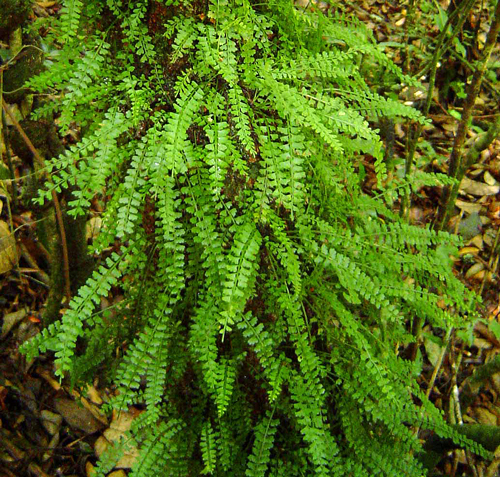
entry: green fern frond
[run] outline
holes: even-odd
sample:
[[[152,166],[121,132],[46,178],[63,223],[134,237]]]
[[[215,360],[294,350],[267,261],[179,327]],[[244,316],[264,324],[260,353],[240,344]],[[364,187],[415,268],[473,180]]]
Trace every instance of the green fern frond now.
[[[265,417],[262,420],[255,428],[255,439],[253,445],[252,452],[248,459],[248,464],[245,475],[248,477],[260,477],[266,475],[270,459],[270,452],[273,446],[273,442],[279,420],[273,418],[273,413],[267,412]]]
[[[144,475],[158,475],[168,471],[172,456],[175,456],[178,448],[176,437],[182,432],[185,427],[184,423],[176,419],[171,419],[166,422],[162,422],[155,428],[150,427],[145,429],[139,456],[132,467],[130,475],[133,477],[140,477]]]
[[[90,318],[96,305],[100,301],[100,297],[107,295],[112,286],[116,284],[119,278],[123,273],[125,268],[122,263],[128,252],[126,248],[121,255],[114,253],[106,261],[106,266],[100,266],[92,275],[85,285],[79,289],[78,295],[74,297],[59,324],[55,324],[48,328],[43,340],[38,337],[26,347],[26,352],[32,355],[36,347],[46,349],[49,343],[51,350],[55,352],[57,367],[56,375],[63,377],[65,372],[72,369],[72,359],[75,352],[76,342],[83,329],[83,324],[86,319]],[[48,338],[51,333],[57,333],[57,340]]]
[[[253,289],[254,283],[256,278],[257,268],[256,258],[260,248],[262,238],[253,221],[247,219],[242,223],[235,227],[234,243],[226,259],[226,278],[223,285],[222,298],[224,305],[221,311],[221,333],[224,337],[225,333],[231,330],[236,321],[238,315],[242,313],[246,303]]]
[[[242,144],[250,154],[255,155],[256,153],[255,144],[252,135],[251,123],[252,123],[250,115],[251,114],[251,110],[245,97],[242,91],[238,85],[231,85],[227,93],[230,110],[237,134],[238,137]]]
[[[227,122],[223,121],[213,121],[213,123],[209,123],[205,129],[209,142],[206,147],[207,152],[206,161],[209,167],[209,174],[214,192],[218,201],[224,185],[229,164],[231,146],[229,136],[229,126]]]
[[[284,118],[289,116],[295,123],[301,126],[310,128],[314,131],[331,147],[333,152],[342,153],[342,145],[334,133],[325,125],[322,117],[314,108],[308,105],[308,101],[301,95],[297,89],[277,81],[269,75],[267,75],[263,72],[265,76],[263,77],[262,84],[263,89],[268,93],[276,108]]]
[[[80,18],[82,14],[83,4],[83,0],[64,0],[63,5],[61,11],[61,18],[60,29],[63,36],[62,41],[72,40],[80,30]]]
[[[321,404],[317,402],[317,399],[322,397],[316,394],[315,390],[311,389],[299,374],[294,374],[291,380],[291,393],[294,400],[294,412],[302,435],[308,446],[307,450],[314,468],[315,475],[325,477],[331,475],[338,463],[338,459],[339,449],[333,437],[326,426],[324,413],[321,408]]]
[[[204,468],[201,474],[210,474],[214,472],[216,467],[216,445],[214,433],[210,422],[208,420],[203,427],[200,444],[204,464]]]
[[[187,170],[187,159],[186,154],[190,147],[187,135],[187,131],[191,124],[203,98],[203,92],[199,86],[193,82],[187,91],[179,97],[174,107],[176,112],[170,113],[168,120],[163,129],[159,138],[160,144],[156,155],[157,159],[156,170],[159,175],[166,174],[170,171],[185,173]]]
[[[216,387],[216,401],[218,416],[222,417],[225,413],[228,407],[233,391],[236,375],[235,363],[223,358],[219,364],[218,362],[217,371],[218,373]]]
[[[146,185],[145,172],[142,164],[144,163],[145,151],[147,144],[141,141],[138,146],[125,177],[123,184],[123,197],[119,200],[120,206],[117,212],[117,236],[120,238],[133,234],[138,222],[142,218],[140,215],[140,208],[143,204],[146,191],[144,186]]]

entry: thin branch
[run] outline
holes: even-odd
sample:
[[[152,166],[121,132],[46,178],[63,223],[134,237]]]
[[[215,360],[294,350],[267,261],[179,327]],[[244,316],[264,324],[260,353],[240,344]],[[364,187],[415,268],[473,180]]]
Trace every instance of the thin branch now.
[[[500,0],[498,0],[496,6],[481,58],[475,71],[468,89],[467,95],[463,109],[461,118],[455,138],[452,151],[449,162],[449,176],[458,179],[460,175],[464,172],[467,166],[466,161],[463,157],[463,150],[466,138],[469,128],[469,123],[472,117],[472,113],[491,54],[497,43],[497,39],[500,29]],[[446,186],[443,190],[440,207],[436,221],[434,225],[435,230],[441,230],[445,227],[455,200],[453,187]]]
[[[453,12],[448,19],[440,35],[432,57],[429,64],[430,69],[429,78],[429,82],[425,104],[421,114],[428,116],[433,97],[436,77],[439,60],[449,47],[452,41],[461,30],[469,12],[474,4],[475,0],[467,0],[461,7]],[[409,127],[408,133],[409,141],[404,173],[406,179],[411,173],[418,142],[423,130],[424,125],[420,123],[412,136],[411,131]],[[410,194],[408,191],[403,197],[400,211],[400,215],[404,217],[409,209],[410,203]],[[448,34],[448,30],[457,15],[460,15],[457,22],[446,43],[445,40]]]
[[[429,398],[431,392],[434,386],[434,384],[446,353],[453,329],[451,326],[447,331],[446,336],[444,340],[444,346],[442,347],[436,363],[425,393],[427,398]]]

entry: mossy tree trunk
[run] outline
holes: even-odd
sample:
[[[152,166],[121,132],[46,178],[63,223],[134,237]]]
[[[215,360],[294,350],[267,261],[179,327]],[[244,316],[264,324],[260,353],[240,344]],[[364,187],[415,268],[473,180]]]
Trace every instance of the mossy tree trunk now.
[[[7,136],[9,140],[7,145],[33,174],[27,182],[23,196],[24,206],[33,210],[37,233],[41,243],[50,254],[50,289],[44,313],[44,324],[50,324],[60,317],[59,313],[65,292],[66,280],[64,273],[64,264],[60,230],[56,220],[53,206],[37,207],[32,202],[43,185],[41,178],[44,174],[42,165],[37,163],[33,149],[35,147],[38,156],[43,159],[49,159],[64,152],[64,148],[59,138],[53,119],[42,119],[34,120],[26,117],[13,127]],[[4,101],[21,105],[20,110],[28,109],[33,101],[31,93],[24,85],[32,77],[43,71],[43,56],[38,39],[22,33],[31,9],[31,0],[0,0],[0,39],[10,45],[11,59],[3,72],[3,91]],[[86,232],[86,217],[72,218],[62,210],[62,214],[67,238],[66,246],[70,258],[69,273],[73,294],[85,282],[92,270],[92,259],[87,255]],[[66,204],[71,198],[71,191],[63,191],[60,195],[60,204]]]

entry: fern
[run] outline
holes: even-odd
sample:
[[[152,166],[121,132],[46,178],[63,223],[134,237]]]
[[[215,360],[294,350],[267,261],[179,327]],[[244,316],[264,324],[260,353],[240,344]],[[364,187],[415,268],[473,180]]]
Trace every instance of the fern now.
[[[82,14],[82,10],[83,4],[82,0],[65,0],[63,4],[60,28],[63,35],[62,40],[66,41],[71,40],[77,35],[80,29],[80,18]]]
[[[159,139],[162,143],[158,149],[157,154],[158,163],[154,165],[158,168],[158,174],[164,173],[170,170],[177,172],[184,173],[187,171],[186,154],[189,150],[189,143],[187,140],[187,131],[200,104],[203,97],[203,93],[196,83],[193,83],[188,90],[179,99],[175,106],[175,112],[171,113],[169,118],[161,134]]]
[[[49,334],[57,330],[58,340],[51,340],[50,349],[55,352],[59,365],[56,374],[62,377],[65,371],[71,370],[71,364],[77,340],[83,329],[83,322],[91,316],[95,306],[101,296],[107,295],[111,287],[117,283],[125,268],[120,266],[127,253],[126,249],[122,255],[114,254],[106,260],[106,267],[100,266],[84,286],[80,288],[78,295],[72,301],[61,322],[53,325],[49,328]],[[47,349],[47,343],[42,333],[23,347],[23,351],[32,356],[37,348]]]
[[[177,450],[177,443],[175,439],[184,427],[183,423],[175,419],[171,419],[166,422],[161,422],[156,429],[146,429],[143,434],[142,442],[140,442],[140,456],[132,467],[131,476],[136,477],[143,475],[154,475],[158,473],[166,471],[172,464],[170,460]],[[140,426],[143,422],[140,422],[135,425]]]
[[[273,446],[273,441],[276,431],[276,427],[278,424],[278,420],[274,419],[272,414],[268,413],[264,419],[255,427],[255,439],[252,452],[248,459],[248,466],[245,475],[248,477],[257,477],[266,474],[267,469],[270,458],[270,452]]]
[[[229,123],[219,119],[222,115],[220,98],[214,99],[214,103],[219,107],[214,107],[214,118],[205,126],[205,132],[208,138],[209,142],[206,147],[207,152],[205,160],[209,167],[209,175],[214,191],[215,199],[219,200],[221,192],[224,186],[224,182],[229,166],[229,161],[232,147],[230,140]]]
[[[244,307],[252,292],[256,276],[257,266],[256,259],[260,246],[262,240],[260,234],[254,224],[249,221],[245,221],[237,227],[234,238],[234,243],[226,260],[226,279],[223,285],[222,298],[224,305],[221,311],[221,332],[224,338],[225,333],[230,330],[235,323],[236,319],[240,319],[239,315],[243,312]]]
[[[145,155],[146,144],[141,142],[137,151],[132,159],[130,167],[125,177],[123,185],[123,195],[119,201],[120,206],[117,212],[117,234],[119,238],[133,233],[136,227],[136,223],[140,217],[139,209],[144,201],[145,192],[144,187],[146,183],[143,166]]]
[[[215,438],[213,430],[211,424],[207,421],[203,428],[202,432],[200,445],[201,445],[203,459],[204,465],[203,474],[209,474],[214,472],[216,467],[216,455]]]
[[[230,110],[236,131],[237,131],[237,136],[243,146],[248,152],[250,154],[255,155],[256,151],[252,135],[251,116],[250,118],[251,111],[243,92],[238,85],[233,85],[228,91],[228,102],[230,106]]]
[[[46,159],[52,181],[40,191],[39,204],[64,190],[71,190],[70,215],[85,215],[96,199],[103,207],[101,231],[92,244],[102,263],[70,302],[61,319],[21,346],[30,359],[44,352],[54,352],[58,376],[69,374],[75,386],[91,378],[97,367],[105,367],[116,388],[106,408],[120,413],[133,405],[142,410],[126,437],[101,457],[97,475],[106,475],[129,447],[139,454],[130,474],[136,477],[201,475],[293,476],[314,475],[422,475],[426,472],[418,458],[422,445],[413,428],[429,429],[485,457],[485,451],[448,427],[441,414],[418,388],[418,365],[404,361],[396,351],[413,340],[407,323],[416,316],[437,327],[467,329],[474,312],[476,299],[452,273],[449,257],[460,243],[456,237],[407,224],[385,203],[401,189],[448,182],[444,176],[420,173],[400,183],[386,174],[379,133],[372,125],[382,117],[427,121],[417,111],[375,92],[379,87],[365,71],[367,62],[400,83],[415,84],[381,52],[368,30],[354,20],[297,7],[287,0],[258,3],[247,0],[136,2],[65,1],[54,39],[61,49],[49,68],[28,84],[41,93],[59,91],[55,105],[41,106],[40,115],[58,112],[62,132],[77,124],[82,138],[57,157]],[[366,159],[372,163],[381,188],[377,195],[365,193],[359,165]],[[124,297],[113,314],[97,309],[102,298],[118,291]]]

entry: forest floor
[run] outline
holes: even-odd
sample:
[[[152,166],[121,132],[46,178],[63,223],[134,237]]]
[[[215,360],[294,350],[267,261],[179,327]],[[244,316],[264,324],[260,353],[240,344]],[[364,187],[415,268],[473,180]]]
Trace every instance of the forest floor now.
[[[0,190],[0,273],[0,310],[2,317],[0,339],[0,477],[91,476],[96,457],[128,428],[133,416],[125,414],[108,418],[100,410],[106,390],[96,385],[81,392],[54,378],[53,360],[47,355],[28,363],[19,352],[19,344],[40,329],[41,314],[47,298],[46,264],[32,232],[33,218],[28,206],[11,219],[18,229],[15,239],[10,235],[7,192]],[[424,371],[420,377],[422,389],[428,390],[434,403],[457,422],[500,425],[500,373],[493,373],[484,381],[471,380],[477,367],[493,361],[500,349],[498,243],[500,219],[500,141],[496,140],[482,152],[480,162],[470,169],[461,185],[459,198],[449,229],[463,236],[464,245],[455,261],[455,273],[484,299],[480,309],[483,319],[476,324],[468,346],[461,340],[446,341],[435,330],[424,328],[421,350]],[[465,79],[470,72],[466,63],[453,56],[444,70],[455,69],[456,75],[446,98],[436,94],[429,116],[433,125],[425,128],[421,144],[417,152],[416,167],[436,172],[446,172],[446,162],[456,131]],[[371,29],[378,43],[382,43],[396,63],[402,64],[407,9],[398,2],[364,0],[351,3],[345,8]],[[499,111],[498,84],[493,77],[488,77],[474,109],[474,124],[469,135],[470,142]],[[422,14],[420,30],[413,32],[411,71],[418,71],[428,58],[432,42],[439,32],[436,20]],[[423,226],[430,223],[436,214],[440,190],[434,187],[420,189],[413,197],[409,220]],[[396,124],[394,131],[394,174],[399,174],[404,166],[407,131],[403,125]],[[472,457],[456,451],[441,463],[441,471],[446,475],[461,475],[466,464],[474,469]],[[423,90],[407,90],[402,93],[407,104],[420,105],[427,85],[423,77]],[[57,2],[37,2],[35,16],[56,14],[59,8]],[[110,477],[124,477],[134,455],[128,455]],[[484,33],[479,26],[477,37],[484,42]],[[15,256],[21,257],[15,267],[9,266]],[[498,47],[493,54],[500,65],[500,53]],[[89,223],[89,240],[91,240],[93,223]],[[370,174],[365,189],[370,190]],[[20,176],[26,171],[15,171]]]

